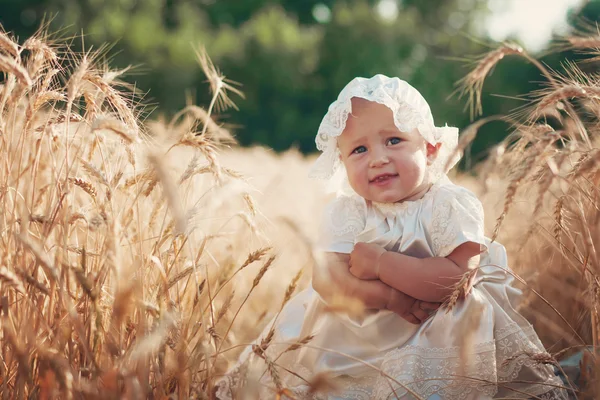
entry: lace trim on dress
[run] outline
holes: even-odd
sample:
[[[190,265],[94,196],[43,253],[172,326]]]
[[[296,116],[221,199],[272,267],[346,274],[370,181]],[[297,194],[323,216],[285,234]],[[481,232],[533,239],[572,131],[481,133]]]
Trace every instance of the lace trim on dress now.
[[[431,186],[427,192],[419,199],[411,201],[406,201],[391,203],[370,202],[373,207],[381,212],[384,216],[389,217],[396,217],[402,214],[408,210],[417,207],[428,199],[432,197],[438,190],[442,183],[449,183],[449,180],[443,180],[437,182]]]
[[[543,352],[543,348],[531,325],[523,327],[514,322],[503,328],[497,330],[496,339],[471,346],[464,352],[460,347],[442,348],[429,348],[418,346],[406,346],[391,351],[386,354],[381,365],[383,375],[374,370],[372,374],[367,373],[360,377],[342,377],[343,391],[339,397],[346,399],[366,399],[411,398],[410,391],[425,399],[436,394],[445,400],[462,400],[496,396],[514,398],[528,398],[534,396],[547,400],[568,400],[567,395],[559,378],[555,376],[551,367],[547,365],[536,363],[529,355]],[[245,370],[244,363],[218,384],[217,398],[224,400],[233,399],[231,395],[242,381],[240,377]],[[283,386],[292,389],[299,399],[317,399],[322,398],[311,394],[305,382],[292,376],[286,383],[296,386]],[[289,368],[302,377],[309,379],[312,372],[298,363]],[[529,379],[519,378],[526,368]],[[268,377],[262,384],[274,386]]]
[[[477,344],[470,348],[467,357],[461,356],[461,348],[428,348],[417,346],[408,346],[397,349],[387,354],[382,365],[383,371],[423,398],[437,394],[442,398],[452,400],[472,398],[474,392],[490,397],[498,395],[499,391],[512,398],[527,398],[531,395],[549,399],[567,399],[565,391],[557,388],[561,386],[561,381],[554,375],[551,366],[535,363],[529,355],[542,352],[543,348],[532,326],[522,327],[513,322],[504,328],[497,330],[496,340]],[[374,398],[386,398],[391,395],[389,379],[380,378],[374,389]],[[518,382],[518,378],[524,367],[528,368],[530,373],[538,378],[530,384],[519,383],[511,390],[512,382]],[[396,383],[393,387],[397,394],[407,392]]]

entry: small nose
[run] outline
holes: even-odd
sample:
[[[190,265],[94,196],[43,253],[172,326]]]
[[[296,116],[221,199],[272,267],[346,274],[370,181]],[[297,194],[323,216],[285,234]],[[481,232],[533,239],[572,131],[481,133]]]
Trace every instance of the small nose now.
[[[389,159],[386,155],[382,154],[378,154],[380,155],[377,155],[370,161],[369,166],[375,168],[381,167],[389,163]]]

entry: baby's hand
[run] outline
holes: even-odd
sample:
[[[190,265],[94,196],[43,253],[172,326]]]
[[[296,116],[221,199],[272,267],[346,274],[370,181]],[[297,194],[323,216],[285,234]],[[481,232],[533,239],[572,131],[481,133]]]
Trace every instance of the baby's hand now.
[[[379,259],[382,254],[386,252],[384,248],[375,244],[361,243],[357,243],[350,255],[349,263],[350,271],[354,276],[360,279],[367,280],[379,279]]]
[[[441,303],[431,303],[420,300],[416,300],[411,308],[411,314],[417,318],[421,323],[428,319],[441,305]]]
[[[440,307],[441,303],[431,303],[418,300],[409,296],[404,293],[392,289],[390,298],[388,301],[387,309],[394,312],[401,317],[411,323],[416,324],[420,324],[426,320]]]

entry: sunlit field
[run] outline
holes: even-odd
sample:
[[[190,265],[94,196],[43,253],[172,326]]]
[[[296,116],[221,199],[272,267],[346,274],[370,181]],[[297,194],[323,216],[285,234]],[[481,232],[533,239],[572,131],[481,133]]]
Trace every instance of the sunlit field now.
[[[211,118],[237,100],[236,86],[224,80],[203,51],[198,49],[199,64],[212,86],[212,103],[189,106],[169,121],[144,119],[138,96],[122,80],[122,73],[99,63],[96,53],[76,54],[39,36],[16,42],[8,35],[0,33],[0,70],[5,75],[0,88],[0,228],[0,392],[4,398],[210,398],[215,383],[292,295],[309,285],[312,268],[318,268],[321,258],[316,248],[321,210],[329,197],[321,183],[307,179],[312,159],[292,150],[279,155],[265,148],[238,148],[229,132]],[[534,325],[550,354],[522,354],[540,363],[554,363],[584,349],[581,373],[573,397],[598,399],[596,357],[599,334],[600,279],[600,240],[598,119],[600,115],[600,87],[597,76],[583,73],[571,63],[564,74],[552,74],[517,46],[505,45],[482,57],[462,84],[476,112],[484,77],[504,57],[522,57],[537,65],[546,79],[537,92],[528,93],[529,106],[504,119],[512,132],[506,141],[491,149],[487,160],[451,177],[479,195],[486,210],[487,234],[505,245],[524,294],[521,310]],[[565,39],[565,46],[594,49],[600,46],[597,36]],[[465,152],[485,120],[463,129],[460,146]],[[283,374],[271,360],[257,358],[269,374]],[[286,394],[285,388],[275,386],[272,397]],[[315,391],[327,387],[315,380]]]

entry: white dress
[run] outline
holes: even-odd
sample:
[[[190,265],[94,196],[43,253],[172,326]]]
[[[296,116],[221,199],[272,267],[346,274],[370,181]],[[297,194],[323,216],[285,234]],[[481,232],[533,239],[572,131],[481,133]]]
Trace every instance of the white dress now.
[[[302,291],[290,301],[276,320],[272,321],[256,343],[275,325],[273,342],[266,350],[266,356],[280,368],[277,385],[292,391],[297,398],[362,399],[412,398],[435,399],[461,399],[520,398],[567,399],[565,391],[557,388],[563,384],[553,373],[553,367],[536,361],[545,351],[531,324],[514,309],[521,291],[511,286],[512,280],[504,247],[485,238],[483,231],[483,208],[475,195],[445,178],[433,186],[421,200],[390,204],[373,204],[357,196],[337,197],[326,209],[324,226],[326,234],[325,252],[350,253],[356,242],[376,243],[388,250],[416,257],[447,256],[462,243],[473,242],[483,245],[480,266],[471,294],[448,311],[441,309],[421,325],[413,325],[388,310],[374,312],[359,320],[340,314],[324,312],[326,305],[312,288]],[[238,365],[218,384],[217,397],[221,399],[238,398],[244,389],[239,389],[250,362],[265,368],[264,360],[248,349],[242,356]],[[342,388],[333,396],[319,396],[309,393],[308,382],[314,373],[330,371]],[[273,398],[275,384],[268,373],[263,373],[260,398]],[[285,352],[292,343],[310,334],[315,335],[307,347]]]

